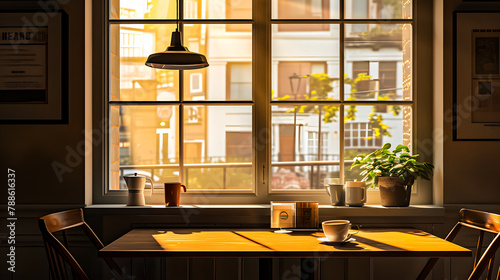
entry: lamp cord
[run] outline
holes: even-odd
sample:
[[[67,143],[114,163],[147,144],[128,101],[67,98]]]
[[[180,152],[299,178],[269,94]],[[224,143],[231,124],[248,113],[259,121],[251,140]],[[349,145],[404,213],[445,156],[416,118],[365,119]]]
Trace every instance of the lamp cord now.
[[[176,0],[176,26],[177,24],[176,29],[176,31],[178,31],[179,25],[179,0]]]

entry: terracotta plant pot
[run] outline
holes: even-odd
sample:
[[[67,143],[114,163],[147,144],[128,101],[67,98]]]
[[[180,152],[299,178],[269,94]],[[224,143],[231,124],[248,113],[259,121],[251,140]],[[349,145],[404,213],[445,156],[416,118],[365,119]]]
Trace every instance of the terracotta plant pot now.
[[[410,205],[411,190],[413,182],[413,177],[409,180],[403,180],[398,177],[378,177],[378,185],[380,192],[381,202],[382,206],[391,207],[406,207]]]

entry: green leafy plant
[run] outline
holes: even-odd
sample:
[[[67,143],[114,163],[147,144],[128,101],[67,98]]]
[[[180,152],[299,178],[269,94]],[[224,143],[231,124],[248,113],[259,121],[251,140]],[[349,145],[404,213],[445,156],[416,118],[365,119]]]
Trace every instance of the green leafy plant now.
[[[368,154],[361,154],[356,156],[352,165],[351,166],[351,170],[358,165],[362,171],[360,175],[364,178],[361,180],[370,183],[372,187],[376,187],[378,184],[378,177],[385,176],[398,177],[402,179],[406,185],[411,185],[419,176],[429,181],[432,174],[434,166],[432,164],[425,162],[420,163],[416,160],[419,155],[409,155],[410,149],[404,145],[398,145],[392,152],[390,151],[391,145],[390,143],[385,143],[382,148]]]

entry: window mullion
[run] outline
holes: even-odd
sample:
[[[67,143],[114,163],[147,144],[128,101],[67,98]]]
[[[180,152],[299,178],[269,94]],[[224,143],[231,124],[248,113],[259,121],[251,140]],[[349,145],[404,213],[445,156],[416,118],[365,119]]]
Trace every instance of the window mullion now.
[[[253,78],[252,85],[255,104],[253,109],[254,119],[253,143],[255,154],[255,184],[257,201],[261,203],[268,203],[267,195],[269,190],[271,161],[270,156],[271,145],[270,138],[271,140],[270,122],[270,108],[269,104],[270,100],[270,69],[271,65],[270,34],[271,1],[263,0],[254,0],[252,10],[254,23],[252,37],[253,35]]]
[[[344,113],[345,107],[341,103],[339,110],[339,171],[340,183],[344,184],[345,181],[344,176],[344,171],[345,167],[344,160],[344,150],[345,146],[344,137],[345,133],[344,132],[345,125],[344,124]],[[343,104],[345,94],[344,82],[345,62],[344,44],[345,24],[340,22],[339,31],[339,38],[340,50],[339,57],[340,79],[340,84],[339,88],[340,100]],[[344,19],[344,1],[340,1],[341,13],[341,19]]]

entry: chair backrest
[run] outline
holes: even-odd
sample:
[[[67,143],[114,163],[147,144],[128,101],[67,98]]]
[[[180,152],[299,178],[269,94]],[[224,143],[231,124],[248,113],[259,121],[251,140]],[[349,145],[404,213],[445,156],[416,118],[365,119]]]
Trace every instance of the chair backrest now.
[[[78,279],[85,280],[89,278],[68,250],[69,245],[66,230],[72,228],[81,227],[98,251],[103,248],[103,244],[84,220],[82,209],[75,209],[66,211],[54,213],[39,218],[38,224],[42,234],[49,262],[51,273],[56,280],[70,279],[68,274],[67,267],[71,270],[72,279]],[[118,279],[122,279],[122,273],[117,264],[111,258],[103,258],[111,269],[114,276]],[[64,244],[53,234],[57,232],[62,232]]]
[[[487,265],[488,267],[487,280],[491,279],[493,268],[495,254],[500,245],[500,215],[476,210],[466,209],[461,209],[459,213],[459,220],[452,230],[450,232],[445,239],[446,240],[451,242],[457,235],[460,230],[463,226],[474,229],[479,231],[479,235],[477,244],[473,270],[468,279],[471,280],[475,280],[480,278]],[[428,275],[437,261],[437,258],[431,258],[428,262],[416,280],[424,280]],[[484,252],[482,253],[482,247],[485,232],[496,234],[495,236]],[[499,267],[496,280],[500,280],[500,269]]]

